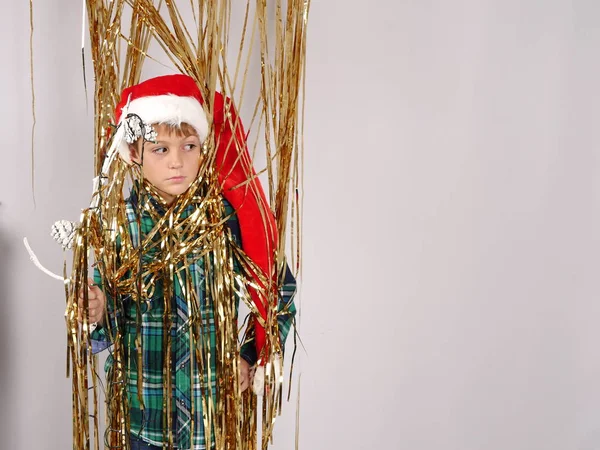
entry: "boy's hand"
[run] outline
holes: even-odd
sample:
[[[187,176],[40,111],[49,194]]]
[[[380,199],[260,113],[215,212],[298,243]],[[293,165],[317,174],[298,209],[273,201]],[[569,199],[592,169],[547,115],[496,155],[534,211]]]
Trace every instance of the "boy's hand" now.
[[[105,298],[104,294],[100,288],[93,284],[93,280],[88,279],[88,295],[89,323],[102,323],[104,317],[105,303]],[[79,295],[78,321],[83,322],[83,305],[84,295],[82,290]]]
[[[251,384],[253,380],[255,369],[255,367],[250,367],[249,363],[244,359],[240,357],[239,360],[240,375],[239,377],[240,389],[243,393]]]

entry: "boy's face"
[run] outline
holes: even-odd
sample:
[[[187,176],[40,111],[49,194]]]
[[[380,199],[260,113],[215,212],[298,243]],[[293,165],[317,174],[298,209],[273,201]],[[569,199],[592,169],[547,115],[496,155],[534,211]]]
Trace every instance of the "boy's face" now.
[[[143,146],[143,162],[140,153],[141,141],[130,147],[132,160],[142,165],[143,177],[155,187],[165,201],[169,204],[173,202],[176,196],[183,194],[197,177],[201,161],[200,141],[196,134],[185,135],[186,133],[177,132],[162,124],[154,124],[153,126],[157,133],[156,144],[151,142],[145,142]]]

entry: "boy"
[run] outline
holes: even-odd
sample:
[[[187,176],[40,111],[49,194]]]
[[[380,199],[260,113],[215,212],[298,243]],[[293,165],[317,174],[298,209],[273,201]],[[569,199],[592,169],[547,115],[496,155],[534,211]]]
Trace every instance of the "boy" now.
[[[98,252],[93,284],[87,292],[80,291],[80,321],[87,302],[88,323],[97,322],[98,328],[91,333],[94,352],[112,347],[106,365],[108,422],[106,437],[108,444],[146,450],[162,448],[197,449],[252,448],[252,399],[245,392],[252,383],[255,364],[268,362],[271,355],[280,353],[296,312],[292,301],[296,284],[287,266],[274,282],[275,225],[259,182],[254,176],[243,141],[245,136],[228,100],[216,94],[213,127],[210,131],[199,89],[192,78],[180,74],[150,79],[124,90],[115,115],[119,125],[115,138],[120,156],[129,165],[134,181],[129,197],[122,203],[100,203],[99,214],[116,239]],[[238,348],[237,310],[240,298],[246,301],[254,318],[244,344]],[[276,314],[269,315],[268,304],[274,286],[279,286]],[[211,138],[216,150],[211,152]]]

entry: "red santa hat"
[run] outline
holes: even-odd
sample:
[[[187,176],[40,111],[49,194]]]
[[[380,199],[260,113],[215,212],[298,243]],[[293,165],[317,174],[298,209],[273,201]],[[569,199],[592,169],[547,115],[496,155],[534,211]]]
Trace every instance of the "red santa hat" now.
[[[214,117],[213,122],[216,153],[215,162],[224,197],[228,200],[236,211],[241,229],[243,250],[261,270],[273,287],[275,278],[274,261],[274,251],[277,247],[277,236],[275,219],[270,209],[261,184],[253,168],[251,159],[247,149],[245,132],[231,101],[216,92],[214,100]],[[126,115],[135,114],[147,125],[158,123],[177,125],[184,123],[191,125],[197,132],[202,143],[207,138],[209,129],[208,121],[202,106],[204,102],[200,91],[193,78],[186,75],[178,74],[153,78],[124,90],[115,113],[115,119],[120,125]],[[265,330],[257,317],[254,322],[257,354],[261,365],[267,361],[270,351],[267,347]],[[266,297],[250,287],[252,299],[265,322],[268,309],[276,305],[270,305]],[[118,149],[120,157],[130,163],[130,151],[127,143],[123,140]],[[257,284],[263,285],[256,279]]]
[[[121,95],[121,99],[115,111],[115,120],[120,126],[127,115],[138,115],[146,125],[165,124],[179,126],[183,123],[191,125],[197,132],[201,142],[205,140],[208,134],[209,127],[205,112],[202,107],[203,101],[199,89],[192,78],[185,75],[178,74],[153,78],[136,85],[126,88]],[[128,143],[124,139],[119,145],[118,151],[121,158],[128,163],[131,163]]]

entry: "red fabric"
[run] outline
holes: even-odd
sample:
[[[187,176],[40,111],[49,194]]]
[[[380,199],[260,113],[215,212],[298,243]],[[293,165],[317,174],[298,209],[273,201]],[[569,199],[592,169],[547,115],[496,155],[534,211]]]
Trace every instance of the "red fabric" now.
[[[249,153],[247,149],[245,132],[230,99],[226,99],[220,94],[216,92],[214,102],[214,122],[216,153],[216,166],[224,197],[228,200],[236,211],[241,229],[243,250],[271,281],[270,289],[275,285],[276,275],[274,271],[274,252],[277,246],[277,236],[275,219],[270,209],[261,184],[254,171]],[[177,74],[153,78],[124,90],[115,113],[115,122],[119,122],[123,107],[130,101],[143,97],[170,94],[195,98],[203,105],[203,98],[194,80],[187,75]],[[264,363],[270,349],[265,348],[266,340],[265,330],[255,318],[255,343],[260,363]],[[250,289],[251,298],[265,321],[268,309],[276,306],[268,304],[268,300],[260,296],[256,290]],[[249,179],[253,180],[239,188],[233,189]],[[237,149],[236,142],[241,148]]]
[[[277,236],[275,219],[270,209],[260,181],[256,176],[246,144],[246,138],[243,126],[229,100],[225,100],[218,93],[215,98],[214,121],[217,149],[215,162],[223,188],[223,194],[236,210],[241,229],[243,250],[271,281],[271,286],[262,288],[271,289],[276,278],[274,271],[274,252],[277,246]],[[267,356],[270,349],[265,348],[266,336],[264,328],[255,319],[255,341],[260,364],[266,361],[262,356]],[[276,306],[268,305],[268,298],[262,298],[254,289],[249,288],[253,301],[263,318],[266,319],[268,309]],[[248,180],[253,181],[235,189],[233,188]],[[231,120],[225,120],[224,113],[228,113]],[[238,152],[235,142],[243,146]],[[234,139],[234,131],[231,127],[235,127],[236,142]],[[225,108],[225,101],[230,104]],[[264,348],[265,354],[260,354]]]

